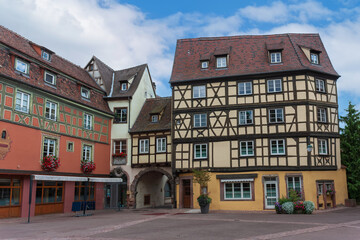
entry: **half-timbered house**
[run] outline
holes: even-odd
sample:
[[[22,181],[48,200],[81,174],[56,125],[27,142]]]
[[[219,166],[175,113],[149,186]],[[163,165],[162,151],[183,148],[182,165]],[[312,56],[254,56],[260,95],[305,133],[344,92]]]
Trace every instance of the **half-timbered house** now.
[[[109,176],[110,134],[113,115],[103,97],[104,92],[96,83],[85,70],[62,58],[47,48],[32,42],[5,28],[0,26],[0,185],[0,217],[25,217],[29,215],[71,211],[73,202],[84,201],[84,192],[88,192],[87,201],[95,201],[96,209],[102,209],[104,200],[103,179]],[[95,163],[96,167],[92,172],[87,168],[82,168],[81,162],[85,166],[91,166],[86,164]],[[60,159],[60,166],[53,161],[55,157]],[[45,158],[49,160],[49,165],[45,163]]]
[[[112,122],[111,135],[111,155],[109,160],[110,164],[110,170],[114,176],[122,179],[123,183],[114,183],[105,185],[106,196],[105,207],[109,208],[128,207],[133,207],[135,204],[135,198],[130,189],[132,182],[139,173],[139,169],[133,169],[131,163],[131,151],[132,141],[129,131],[133,126],[146,99],[156,97],[155,85],[152,81],[149,69],[147,64],[145,64],[121,70],[114,70],[99,59],[94,56],[88,63],[85,68],[97,83],[106,93],[105,99],[111,111],[114,113],[115,117]]]
[[[318,34],[276,34],[278,35],[217,37],[178,40],[170,83],[172,87],[172,133],[173,137],[172,162],[176,174],[177,192],[177,206],[187,208],[198,207],[196,199],[200,191],[199,185],[193,184],[192,168],[208,169],[212,176],[208,189],[213,200],[210,208],[226,210],[253,210],[272,209],[279,197],[288,195],[290,189],[297,190],[305,200],[312,200],[318,208],[334,207],[338,204],[343,204],[347,195],[346,174],[341,165],[340,152],[337,89],[338,74],[334,69],[322,42]]]

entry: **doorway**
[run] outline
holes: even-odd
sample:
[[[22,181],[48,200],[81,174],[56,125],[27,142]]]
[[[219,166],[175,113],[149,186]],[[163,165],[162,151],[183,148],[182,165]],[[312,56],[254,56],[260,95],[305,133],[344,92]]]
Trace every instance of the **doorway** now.
[[[275,204],[278,200],[278,186],[277,179],[276,177],[273,177],[269,178],[265,178],[264,185],[265,203],[265,209],[273,209],[275,208]]]
[[[183,179],[182,182],[182,194],[182,207],[185,208],[191,208],[191,196],[192,198],[191,180],[189,179]]]

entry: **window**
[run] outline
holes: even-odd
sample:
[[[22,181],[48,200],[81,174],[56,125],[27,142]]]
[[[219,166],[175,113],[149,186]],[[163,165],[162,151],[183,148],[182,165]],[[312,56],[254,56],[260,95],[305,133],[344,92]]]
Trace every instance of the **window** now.
[[[37,181],[36,192],[36,204],[57,203],[63,202],[63,193],[64,187],[63,182],[47,181]]]
[[[326,123],[327,121],[327,109],[325,108],[317,108],[317,114],[318,122]]]
[[[251,95],[252,93],[252,82],[242,82],[238,83],[238,95]]]
[[[166,152],[166,138],[157,138],[156,141],[156,148],[158,153],[162,152]]]
[[[114,123],[127,123],[127,108],[116,108],[115,110],[115,114]]]
[[[85,197],[85,188],[87,191],[87,201],[94,201],[95,199],[94,188],[95,190],[95,183],[93,182],[86,183],[84,182],[75,182],[75,186],[74,201],[83,201],[85,200],[84,195]],[[87,189],[86,188],[86,184],[88,184]]]
[[[314,52],[311,52],[310,55],[310,62],[313,64],[319,64],[319,54]]]
[[[140,154],[144,154],[149,152],[149,139],[141,139],[139,143],[139,152]]]
[[[285,153],[285,140],[281,139],[279,140],[270,140],[271,151],[271,155],[284,155]]]
[[[151,118],[151,122],[155,123],[158,122],[159,118],[159,115],[155,114],[156,115],[152,115]]]
[[[85,129],[92,130],[92,115],[85,113],[84,114],[83,124]]]
[[[48,119],[56,121],[57,109],[57,104],[50,101],[46,101],[45,116]]]
[[[226,68],[227,66],[227,57],[225,56],[221,56],[223,57],[217,57],[216,60],[216,67],[219,68]]]
[[[43,157],[51,155],[54,156],[56,156],[56,141],[55,139],[45,138],[44,137],[43,146]]]
[[[288,195],[291,189],[295,190],[298,194],[300,196],[301,196],[302,190],[301,180],[301,176],[293,176],[291,177],[287,177],[287,187]]]
[[[126,140],[114,140],[113,145],[113,154],[115,154],[126,153],[127,151],[126,144]]]
[[[270,109],[269,112],[269,122],[272,123],[279,123],[284,121],[283,110],[282,108],[277,108],[279,109]]]
[[[267,81],[268,93],[270,93],[281,92],[282,90],[282,86],[281,86],[282,84],[281,79],[272,79],[274,80],[269,80]]]
[[[207,157],[207,144],[195,144],[194,147],[194,158],[197,159],[206,159]]]
[[[45,70],[44,77],[44,81],[49,84],[54,85],[55,85],[56,80],[55,75],[50,73],[46,71]]]
[[[270,55],[270,62],[273,63],[281,63],[282,59],[281,58],[281,52],[271,52]]]
[[[205,98],[206,96],[206,86],[204,85],[200,86],[194,86],[193,89],[193,98]]]
[[[239,183],[235,182],[236,183],[225,183],[224,186],[225,190],[224,197],[225,200],[247,199],[252,199],[251,187],[251,183],[249,182],[243,182]]]
[[[94,69],[94,64],[90,63],[92,64],[89,64],[89,68],[88,66],[89,71],[93,71]]]
[[[41,55],[44,60],[50,61],[51,59],[51,55],[47,52],[43,50],[42,51],[42,55]]]
[[[29,112],[29,107],[30,95],[21,91],[17,91],[16,96],[15,110],[27,113]]]
[[[239,111],[239,125],[244,125],[253,124],[253,110],[248,110],[244,111]]]
[[[322,195],[323,193],[323,184],[321,183],[322,184],[318,184],[318,195]]]
[[[127,84],[128,83],[125,82],[121,83],[121,89],[122,91],[126,91],[127,89]]]
[[[3,130],[1,136],[2,139],[6,139],[7,132],[5,131],[7,130]]]
[[[15,60],[15,70],[24,74],[28,75],[29,73],[29,64],[26,62],[17,58]]]
[[[325,93],[326,92],[325,89],[325,81],[320,79],[316,79],[316,90],[317,92],[321,92]]]
[[[194,121],[193,126],[196,128],[202,127],[206,127],[207,125],[207,114],[194,114]]]
[[[6,206],[19,206],[21,202],[21,197],[20,199],[21,193],[21,183],[20,179],[2,178],[0,178],[0,208]]]
[[[206,61],[202,61],[201,64],[201,68],[204,69],[208,68],[208,63],[210,62]]]
[[[84,145],[86,144],[83,145],[82,160],[88,162],[92,162],[92,146],[90,145]]]
[[[252,141],[244,141],[240,142],[240,156],[254,156],[254,142]]]
[[[318,150],[320,155],[327,155],[328,153],[327,144],[327,140],[323,139],[319,139],[318,142]]]
[[[90,99],[90,90],[84,87],[82,87],[81,90],[81,95],[83,98]]]
[[[74,150],[74,142],[67,142],[67,151],[69,152],[73,152]]]

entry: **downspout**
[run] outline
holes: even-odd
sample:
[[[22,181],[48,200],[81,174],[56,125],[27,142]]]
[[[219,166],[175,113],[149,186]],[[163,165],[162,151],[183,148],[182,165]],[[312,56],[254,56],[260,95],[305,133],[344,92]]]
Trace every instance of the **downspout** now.
[[[114,80],[115,72],[113,72],[112,79],[111,89],[109,94],[108,97],[111,97],[113,92]]]

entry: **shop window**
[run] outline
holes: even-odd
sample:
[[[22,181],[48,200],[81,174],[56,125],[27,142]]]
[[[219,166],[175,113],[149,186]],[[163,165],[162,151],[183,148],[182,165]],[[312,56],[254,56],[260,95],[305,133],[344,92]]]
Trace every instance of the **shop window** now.
[[[21,202],[20,194],[21,190],[21,184],[20,179],[6,179],[0,178],[0,207],[11,206],[19,206]]]
[[[75,182],[75,188],[74,201],[84,201],[85,199],[86,182]],[[87,188],[87,201],[94,201],[95,199],[95,186],[94,182],[89,182]]]
[[[57,203],[63,202],[63,193],[64,187],[63,182],[43,181],[39,181],[37,182],[36,193],[36,204]]]

